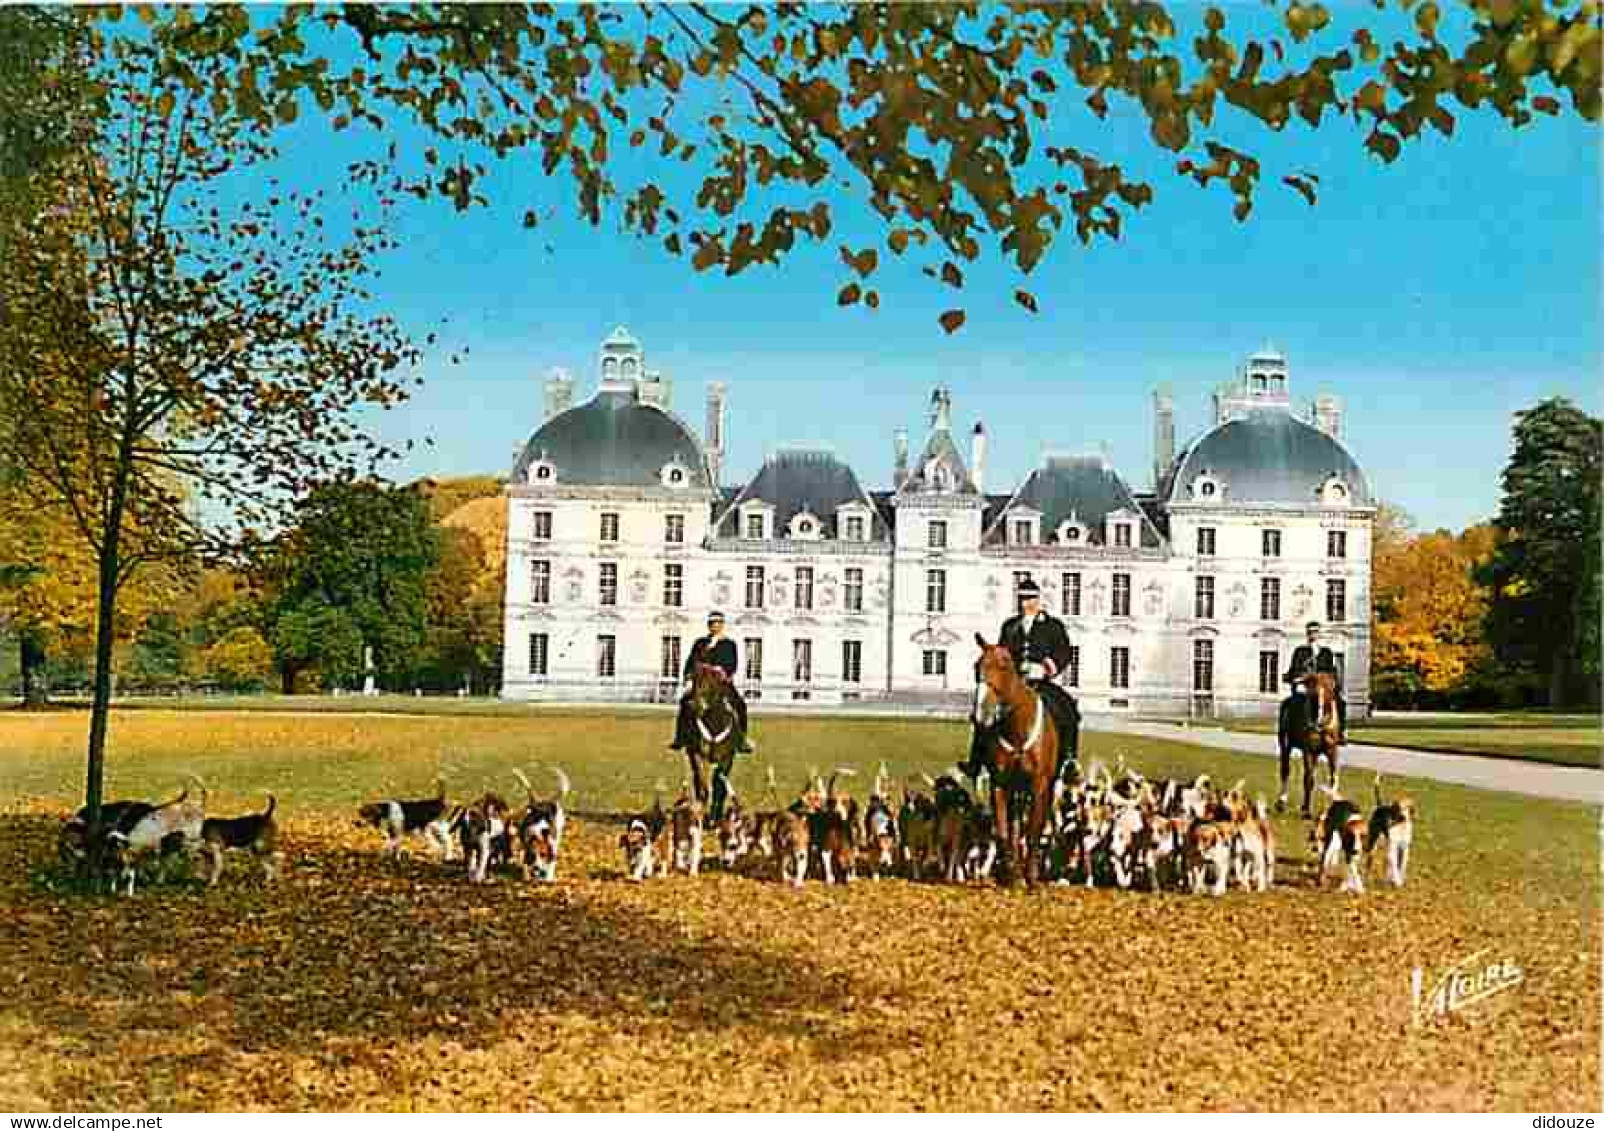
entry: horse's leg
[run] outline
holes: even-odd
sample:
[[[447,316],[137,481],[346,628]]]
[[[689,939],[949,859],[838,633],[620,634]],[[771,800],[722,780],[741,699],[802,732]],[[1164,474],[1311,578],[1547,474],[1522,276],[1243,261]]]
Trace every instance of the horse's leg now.
[[[1305,749],[1300,745],[1300,752],[1303,764],[1303,798],[1301,810],[1302,817],[1311,818],[1311,804],[1316,772],[1316,756],[1313,750],[1318,749],[1314,744],[1306,739],[1304,744],[1312,749]]]
[[[725,757],[713,761],[711,773],[711,799],[706,820],[710,826],[716,824],[722,817],[728,793],[728,783],[727,779],[728,767]]]
[[[688,746],[686,750],[691,769],[694,795],[697,801],[705,804],[708,799],[708,790],[706,778],[698,750],[693,746]]]
[[[1287,730],[1284,709],[1278,730],[1279,764],[1279,793],[1276,805],[1277,813],[1285,810],[1288,793],[1288,783],[1290,772],[1291,737]]]
[[[1018,862],[1014,849],[1014,842],[1010,820],[1008,792],[999,787],[993,787],[992,797],[994,825],[993,834],[1008,850],[1007,856],[1008,868],[1007,882],[1011,883],[1018,874]]]
[[[1046,823],[1050,794],[1051,778],[1045,777],[1037,781],[1037,787],[1033,796],[1030,814],[1026,824],[1027,886],[1033,886],[1039,881],[1040,861],[1039,842]]]
[[[1335,739],[1335,734],[1329,732],[1330,740],[1326,743],[1329,763],[1330,782],[1333,792],[1339,792],[1339,747]]]

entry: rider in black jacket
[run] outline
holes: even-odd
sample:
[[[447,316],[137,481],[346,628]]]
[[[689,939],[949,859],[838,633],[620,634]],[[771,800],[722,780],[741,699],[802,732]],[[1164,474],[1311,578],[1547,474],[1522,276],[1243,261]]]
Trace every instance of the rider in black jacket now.
[[[719,668],[725,673],[727,694],[737,719],[736,748],[748,753],[754,749],[747,736],[748,726],[747,705],[733,683],[738,667],[738,652],[735,642],[723,635],[724,615],[714,610],[708,617],[709,634],[695,641],[683,665],[682,678],[688,682],[698,664],[708,664]],[[679,750],[694,742],[695,734],[690,705],[690,693],[688,688],[680,700],[674,739],[669,749]]]
[[[1301,690],[1305,678],[1310,674],[1329,673],[1335,678],[1337,694],[1336,701],[1340,742],[1347,743],[1345,719],[1346,705],[1339,672],[1333,652],[1319,642],[1320,622],[1312,621],[1306,625],[1307,642],[1294,650],[1283,680]],[[1317,721],[1313,719],[1314,704],[1311,698],[1295,690],[1282,704],[1281,710],[1283,717],[1296,710],[1300,710],[1311,726]]]

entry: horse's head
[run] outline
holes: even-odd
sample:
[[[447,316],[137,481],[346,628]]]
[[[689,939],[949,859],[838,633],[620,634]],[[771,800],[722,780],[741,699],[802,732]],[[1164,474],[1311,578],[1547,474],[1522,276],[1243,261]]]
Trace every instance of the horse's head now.
[[[971,717],[977,725],[986,726],[994,724],[1002,712],[1006,703],[1016,696],[1021,678],[1007,649],[1000,645],[988,644],[982,635],[976,632],[975,639],[980,651],[980,656],[975,665],[975,694]]]
[[[691,699],[694,710],[699,714],[705,714],[724,702],[727,678],[722,668],[699,662],[692,671]]]

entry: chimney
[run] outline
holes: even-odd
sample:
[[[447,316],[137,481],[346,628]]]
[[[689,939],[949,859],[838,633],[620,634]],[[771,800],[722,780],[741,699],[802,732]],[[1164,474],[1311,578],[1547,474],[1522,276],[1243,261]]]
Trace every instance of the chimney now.
[[[1339,397],[1329,394],[1322,394],[1317,397],[1312,409],[1312,421],[1316,427],[1334,440],[1341,441],[1342,402]]]
[[[987,449],[987,437],[983,424],[977,421],[972,432],[971,463],[971,476],[973,485],[977,493],[984,494],[984,474]]]
[[[721,482],[722,468],[726,452],[725,419],[725,403],[727,387],[724,382],[710,382],[707,388],[704,442],[709,463],[713,487],[718,487]]]
[[[908,434],[906,430],[898,428],[894,434],[894,461],[893,486],[894,490],[900,490],[908,476]]]
[[[1172,466],[1175,456],[1175,436],[1172,395],[1168,385],[1161,385],[1153,392],[1154,424],[1154,474],[1153,479],[1155,492],[1160,489],[1164,477]]]
[[[565,411],[572,405],[573,378],[565,369],[555,368],[548,373],[545,384],[545,419],[549,420]]]
[[[658,371],[648,369],[637,387],[637,397],[639,402],[668,410],[671,400],[671,380]]]

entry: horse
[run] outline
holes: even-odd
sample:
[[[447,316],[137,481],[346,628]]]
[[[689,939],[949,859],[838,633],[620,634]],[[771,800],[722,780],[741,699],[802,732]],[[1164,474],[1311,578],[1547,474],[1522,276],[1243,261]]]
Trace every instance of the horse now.
[[[975,637],[982,654],[976,665],[976,683],[972,719],[978,726],[993,727],[995,772],[992,776],[993,830],[1006,847],[1009,880],[1022,873],[1031,887],[1038,881],[1040,840],[1045,826],[1058,766],[1058,737],[1056,725],[1044,701],[1018,672],[1006,647],[987,643],[978,632]]]
[[[1323,757],[1328,765],[1331,788],[1337,788],[1339,768],[1339,729],[1336,710],[1337,693],[1335,676],[1328,672],[1307,674],[1303,679],[1307,701],[1316,705],[1312,717],[1291,718],[1298,713],[1283,708],[1278,725],[1278,741],[1280,764],[1280,787],[1277,810],[1285,809],[1291,750],[1295,747],[1301,754],[1303,766],[1303,797],[1301,816],[1311,817],[1311,803],[1318,761]]]
[[[714,665],[698,663],[693,670],[690,697],[690,711],[695,733],[692,742],[686,746],[696,800],[706,805],[709,824],[715,824],[722,818],[726,801],[730,791],[728,780],[736,753],[736,713],[729,699],[730,689],[726,672]],[[703,765],[704,760],[712,766],[711,800]]]

